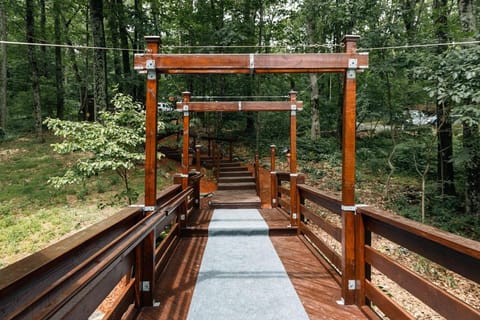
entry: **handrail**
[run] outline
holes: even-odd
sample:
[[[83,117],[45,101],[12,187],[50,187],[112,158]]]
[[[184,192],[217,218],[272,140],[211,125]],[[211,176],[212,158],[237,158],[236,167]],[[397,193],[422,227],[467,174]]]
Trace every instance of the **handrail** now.
[[[142,246],[153,230],[162,230],[168,224],[175,223],[172,229],[176,231],[180,215],[185,215],[187,209],[183,205],[194,193],[194,188],[190,187],[182,191],[180,185],[174,185],[167,188],[158,196],[157,203],[159,207],[151,214],[145,217],[142,207],[127,208],[107,219],[3,269],[0,272],[0,319],[63,317],[79,319],[88,317],[124,277],[128,279],[123,292],[108,316],[114,318],[123,313],[133,304],[138,304],[137,298],[141,287],[138,270],[133,274],[137,259],[141,259],[145,253],[139,255]],[[164,245],[159,245],[153,254],[156,268],[162,267],[168,257],[167,251],[171,253],[172,238]],[[178,237],[178,232],[169,234],[169,237]],[[94,289],[96,294],[91,294]]]
[[[340,199],[309,186],[300,183],[297,187],[299,202],[307,200],[318,206],[326,209],[336,215],[355,214],[356,221],[354,233],[356,258],[355,266],[357,278],[354,285],[357,305],[363,309],[369,307],[370,303],[375,305],[389,318],[413,318],[411,315],[371,282],[370,269],[374,267],[441,315],[447,318],[470,319],[480,319],[480,311],[411,271],[394,260],[373,247],[370,242],[373,233],[410,250],[458,274],[480,284],[480,242],[468,239],[371,207],[358,207],[355,212],[342,213]],[[342,241],[344,236],[341,228],[330,223],[302,203],[297,203],[302,215],[308,219],[308,223],[302,224],[300,231],[302,236],[315,245],[312,250],[319,250],[339,272],[343,258],[332,247],[310,228],[310,224],[315,224],[337,241]]]

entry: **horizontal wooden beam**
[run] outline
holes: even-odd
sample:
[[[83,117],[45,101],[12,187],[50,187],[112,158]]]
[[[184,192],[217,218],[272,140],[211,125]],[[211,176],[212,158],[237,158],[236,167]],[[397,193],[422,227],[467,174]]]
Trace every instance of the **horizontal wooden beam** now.
[[[134,63],[135,70],[142,71],[146,71],[154,68],[157,72],[169,74],[231,74],[238,73],[242,74],[281,73],[311,73],[334,72],[342,72],[348,69],[364,69],[368,68],[368,54],[362,53],[357,54],[347,53],[292,54],[153,54],[148,53],[144,54],[135,54]]]
[[[245,112],[268,111],[292,111],[292,105],[290,101],[224,101],[214,102],[216,101],[206,102],[202,102],[189,102],[188,104],[183,102],[177,102],[177,111],[187,111],[186,108],[188,105],[188,111],[197,112],[240,112],[245,111]],[[297,101],[295,104],[295,110],[300,111],[303,109],[303,102]]]

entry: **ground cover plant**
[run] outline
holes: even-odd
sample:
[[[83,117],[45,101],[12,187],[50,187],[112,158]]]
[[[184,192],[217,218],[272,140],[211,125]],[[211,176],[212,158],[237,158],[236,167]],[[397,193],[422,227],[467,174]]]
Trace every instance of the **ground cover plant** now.
[[[115,195],[122,192],[124,188],[120,177],[113,172],[100,173],[93,178],[80,184],[66,185],[58,190],[46,182],[53,176],[65,174],[66,168],[78,160],[79,154],[60,155],[52,150],[51,144],[61,142],[59,138],[52,135],[46,135],[46,143],[39,144],[33,135],[25,135],[0,142],[0,231],[0,267],[3,267],[64,237],[105,218],[116,212],[121,207],[125,206],[126,202],[116,200]],[[171,182],[170,173],[175,171],[176,164],[163,158],[159,171],[158,186],[162,188]],[[130,187],[138,193],[143,193],[144,174],[142,164],[134,166],[130,178]]]

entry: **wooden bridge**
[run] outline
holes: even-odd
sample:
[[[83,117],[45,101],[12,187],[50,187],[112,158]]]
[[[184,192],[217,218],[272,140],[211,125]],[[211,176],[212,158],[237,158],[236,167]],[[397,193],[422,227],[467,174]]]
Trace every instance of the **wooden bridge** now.
[[[109,218],[26,258],[0,271],[0,319],[87,319],[102,310],[104,319],[375,319],[383,317],[394,319],[415,319],[412,315],[379,286],[375,274],[380,273],[447,319],[480,319],[480,306],[470,305],[409,269],[384,252],[375,241],[380,238],[407,249],[478,284],[480,279],[480,243],[457,236],[368,206],[354,204],[355,154],[355,72],[368,66],[368,57],[355,53],[356,37],[345,37],[345,53],[324,55],[194,55],[158,55],[158,38],[148,38],[148,53],[136,57],[135,68],[147,72],[147,122],[145,199],[142,205],[126,208]],[[157,76],[158,72],[169,73],[340,72],[344,74],[342,196],[336,197],[308,186],[296,167],[296,113],[302,105],[291,91],[289,101],[269,104],[243,103],[216,105],[191,102],[188,92],[177,108],[184,113],[182,172],[175,176],[173,185],[161,191],[156,191],[157,118],[156,114]],[[259,194],[260,168],[258,157],[251,163],[253,170],[244,170],[245,163],[236,162],[215,152],[211,160],[217,174],[219,190],[210,198],[200,198],[201,174],[189,165],[189,112],[215,110],[225,112],[238,112],[247,107],[254,111],[271,110],[290,113],[291,124],[290,167],[285,173],[276,170],[275,149],[272,145],[269,186],[271,197],[262,203]],[[198,147],[196,159],[201,157]]]

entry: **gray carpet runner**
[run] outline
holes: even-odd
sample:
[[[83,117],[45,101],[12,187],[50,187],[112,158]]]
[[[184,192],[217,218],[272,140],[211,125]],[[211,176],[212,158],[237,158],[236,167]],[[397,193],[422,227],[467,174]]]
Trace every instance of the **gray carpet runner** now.
[[[257,209],[215,209],[209,228],[209,235],[188,315],[188,320],[237,319],[275,319],[302,320],[308,318],[303,306],[268,236],[268,227]]]

